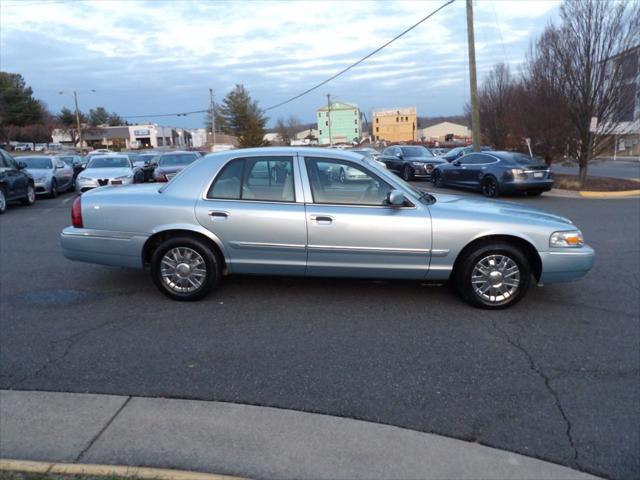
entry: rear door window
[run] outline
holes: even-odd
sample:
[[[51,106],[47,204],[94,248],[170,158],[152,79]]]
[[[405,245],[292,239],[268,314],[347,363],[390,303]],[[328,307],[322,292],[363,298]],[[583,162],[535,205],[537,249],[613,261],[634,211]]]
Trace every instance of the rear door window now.
[[[293,174],[293,159],[289,157],[258,157],[233,160],[223,168],[207,194],[207,198],[285,202],[295,202]]]

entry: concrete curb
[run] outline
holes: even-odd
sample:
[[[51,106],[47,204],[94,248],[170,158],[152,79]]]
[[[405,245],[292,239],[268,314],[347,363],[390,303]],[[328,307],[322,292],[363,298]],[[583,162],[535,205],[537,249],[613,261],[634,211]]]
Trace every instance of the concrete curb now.
[[[582,197],[592,199],[604,199],[627,198],[640,196],[640,189],[636,190],[631,190],[608,192],[586,191],[581,191],[579,192]]]
[[[28,473],[47,474],[72,475],[113,476],[127,478],[136,478],[152,480],[245,480],[240,477],[189,471],[116,465],[84,464],[73,464],[5,459],[0,459],[0,471],[8,471]]]

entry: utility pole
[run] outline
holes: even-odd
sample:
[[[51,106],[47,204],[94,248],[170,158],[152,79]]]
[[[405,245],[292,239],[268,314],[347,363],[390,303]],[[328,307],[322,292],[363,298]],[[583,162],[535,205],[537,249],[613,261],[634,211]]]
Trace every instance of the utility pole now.
[[[330,94],[326,94],[327,98],[327,104],[328,108],[327,115],[327,120],[329,136],[330,146],[334,145],[333,144],[332,142],[331,123],[330,113],[331,109],[331,104],[330,99],[331,95]]]
[[[467,27],[468,41],[469,70],[470,82],[470,92],[472,123],[472,138],[474,151],[479,152],[481,146],[480,123],[478,102],[477,95],[477,88],[476,65],[475,50],[472,0],[466,0]]]
[[[212,142],[212,151],[215,151],[216,138],[215,123],[215,108],[214,93],[213,89],[209,88],[210,96],[210,110],[212,126],[211,128]]]
[[[73,93],[75,105],[75,109],[77,126],[80,152],[82,152],[82,146],[83,142],[81,126],[80,120],[80,116],[78,102],[78,98],[77,91],[74,90]]]

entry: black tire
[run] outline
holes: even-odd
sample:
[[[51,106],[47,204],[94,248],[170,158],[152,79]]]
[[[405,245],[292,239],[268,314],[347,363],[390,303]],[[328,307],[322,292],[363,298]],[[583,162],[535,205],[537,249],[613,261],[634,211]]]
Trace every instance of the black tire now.
[[[413,172],[411,168],[408,164],[405,164],[402,169],[402,177],[405,181],[409,181],[413,180],[414,177]]]
[[[488,309],[502,309],[512,306],[523,298],[531,284],[532,272],[529,262],[521,249],[507,242],[483,242],[464,254],[463,258],[459,261],[453,274],[453,280],[455,288],[465,301],[477,307]],[[494,300],[487,299],[478,293],[472,281],[472,276],[478,263],[493,256],[499,258],[506,257],[517,265],[519,276],[519,282],[515,290],[505,297],[496,295]],[[484,284],[479,284],[481,290]],[[479,283],[482,280],[475,280]]]
[[[27,189],[27,196],[20,200],[23,205],[30,206],[34,204],[36,199],[35,188],[33,184],[29,182]]]
[[[5,213],[7,206],[7,198],[3,187],[0,187],[0,214],[1,214]]]
[[[442,173],[437,169],[433,171],[432,176],[432,182],[434,186],[439,188],[443,186]]]
[[[486,197],[493,198],[498,197],[500,193],[499,190],[499,186],[498,182],[496,178],[490,175],[484,177],[482,181],[481,188],[482,192]]]
[[[58,195],[57,187],[57,183],[55,179],[52,179],[51,184],[51,186],[49,194],[49,198],[56,198]]]
[[[144,178],[143,174],[137,173],[134,177],[134,183],[142,183],[144,182]]]
[[[194,301],[202,299],[212,291],[219,283],[222,275],[221,262],[216,253],[212,251],[208,245],[202,241],[191,237],[174,237],[166,240],[159,245],[153,253],[151,260],[151,274],[153,282],[161,292],[171,299],[181,301]],[[163,258],[167,252],[177,248],[185,248],[190,249],[198,253],[204,262],[206,271],[201,285],[196,289],[190,292],[179,292],[173,289],[165,283],[161,270]]]

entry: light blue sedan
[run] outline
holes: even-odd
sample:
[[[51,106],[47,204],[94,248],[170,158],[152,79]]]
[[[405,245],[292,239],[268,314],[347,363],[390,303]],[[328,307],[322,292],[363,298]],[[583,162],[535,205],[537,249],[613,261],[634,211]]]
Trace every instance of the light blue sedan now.
[[[72,210],[72,226],[61,231],[62,252],[68,259],[138,268],[149,266],[153,280],[162,293],[175,300],[198,300],[208,294],[226,274],[246,274],[403,279],[440,283],[451,281],[466,301],[483,308],[504,308],[519,301],[532,283],[552,283],[579,279],[592,268],[595,252],[584,243],[581,232],[569,219],[517,204],[419,191],[391,173],[368,163],[361,155],[332,149],[282,147],[236,150],[208,155],[189,166],[164,186],[153,184],[106,187],[86,192],[75,200]],[[341,180],[330,173],[341,168],[360,171],[357,181]]]

